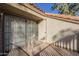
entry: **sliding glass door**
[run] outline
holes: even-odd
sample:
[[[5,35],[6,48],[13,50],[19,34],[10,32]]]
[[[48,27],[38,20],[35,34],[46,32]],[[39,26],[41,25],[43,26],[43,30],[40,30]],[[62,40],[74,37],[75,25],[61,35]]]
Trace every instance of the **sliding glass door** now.
[[[10,15],[5,15],[4,20],[5,18],[4,24],[5,22],[4,27],[4,50],[7,51],[11,50],[12,48],[16,48],[16,46],[18,46],[24,48],[25,51],[29,50],[29,49],[34,47],[38,38],[38,26],[36,22],[28,19],[25,19],[23,18]]]
[[[12,48],[15,48],[17,46],[24,46],[26,41],[25,40],[25,19],[18,17],[7,15],[5,15],[5,22],[4,29],[5,27],[4,34],[5,32],[4,37],[4,47],[6,51],[7,51]]]

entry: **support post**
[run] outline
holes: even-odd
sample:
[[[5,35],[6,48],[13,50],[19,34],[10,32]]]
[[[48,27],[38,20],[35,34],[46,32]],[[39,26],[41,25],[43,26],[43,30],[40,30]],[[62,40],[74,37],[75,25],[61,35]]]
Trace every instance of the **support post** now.
[[[0,55],[4,55],[4,20],[3,13],[0,13]]]

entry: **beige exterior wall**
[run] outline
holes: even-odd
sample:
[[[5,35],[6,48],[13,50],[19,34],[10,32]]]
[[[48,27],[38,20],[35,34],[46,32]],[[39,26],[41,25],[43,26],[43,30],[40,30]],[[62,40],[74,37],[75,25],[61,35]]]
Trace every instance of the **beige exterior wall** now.
[[[42,39],[45,37],[46,38],[46,42],[51,42],[49,43],[54,42],[56,41],[54,39],[53,41],[53,36],[57,34],[62,30],[70,29],[71,30],[78,30],[79,29],[79,25],[77,24],[72,23],[58,20],[57,19],[47,18],[48,17],[44,18],[47,19],[40,22],[38,27],[39,31],[38,30],[39,34],[38,32],[39,37],[38,35],[40,41]],[[77,50],[77,40],[76,40],[75,36],[73,37],[68,38],[72,40],[69,42],[67,41],[67,42],[64,40],[66,40],[66,39],[67,38],[63,39],[65,42],[64,41],[64,45],[63,46],[63,41],[61,41],[61,47],[62,47],[73,50]],[[75,40],[73,42],[72,38],[73,39]],[[57,41],[59,40],[58,38]],[[74,43],[74,47],[73,45]],[[75,39],[74,39],[74,38],[75,38]]]
[[[62,30],[68,29],[75,30],[79,29],[79,25],[75,24],[62,21],[54,19],[52,19],[48,18],[47,21],[47,40],[50,41],[54,42],[53,38],[52,37]],[[69,48],[72,50],[77,50],[77,44],[78,46],[77,41],[78,40],[74,39],[74,37],[69,39],[71,39],[70,43],[69,41],[68,43],[66,41],[64,44],[64,48],[70,49]],[[64,42],[66,40],[65,38]],[[73,38],[74,40],[75,41],[72,40]],[[67,45],[70,44],[70,48],[69,45]],[[66,46],[66,42],[67,44]],[[62,41],[61,40],[61,42],[62,42]],[[74,45],[76,46],[73,46]]]
[[[38,25],[38,40],[45,40],[46,38],[46,20],[41,21]]]
[[[47,34],[48,38],[47,36],[48,41],[49,39],[53,39],[51,38],[60,31],[62,30],[69,29],[73,29],[74,30],[79,29],[79,25],[71,23],[69,23],[67,22],[54,19],[48,18],[47,21]]]
[[[74,50],[77,51],[77,40],[75,35],[74,44]]]

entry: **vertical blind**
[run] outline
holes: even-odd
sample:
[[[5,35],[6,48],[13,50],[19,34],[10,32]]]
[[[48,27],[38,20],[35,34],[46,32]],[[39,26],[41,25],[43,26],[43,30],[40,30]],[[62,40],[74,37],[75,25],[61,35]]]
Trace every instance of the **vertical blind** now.
[[[5,19],[4,23],[5,21],[4,28],[5,28],[4,33],[4,46],[5,50],[10,50],[11,48],[15,48],[15,45],[19,46],[22,47],[29,47],[27,46],[31,47],[32,44],[33,46],[35,42],[38,38],[38,26],[36,22],[28,19],[25,19],[23,18],[10,15],[5,15],[4,19]],[[13,44],[14,44],[14,45],[10,45]]]

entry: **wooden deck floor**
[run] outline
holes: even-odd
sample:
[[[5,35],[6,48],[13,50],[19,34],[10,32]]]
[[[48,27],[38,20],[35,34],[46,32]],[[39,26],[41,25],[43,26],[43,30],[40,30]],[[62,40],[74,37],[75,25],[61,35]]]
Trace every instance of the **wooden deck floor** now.
[[[32,56],[79,56],[79,53],[71,51],[58,47],[51,44],[47,46],[43,49],[34,55]],[[12,50],[8,56],[19,56],[17,55],[22,56],[31,56],[27,53],[24,52],[26,51],[24,51],[20,49],[21,50],[16,49],[14,50]],[[43,47],[43,46],[42,45],[42,47]]]
[[[37,55],[42,56],[79,56],[79,54],[76,52],[71,51],[61,48],[51,45],[49,45],[49,46]]]

